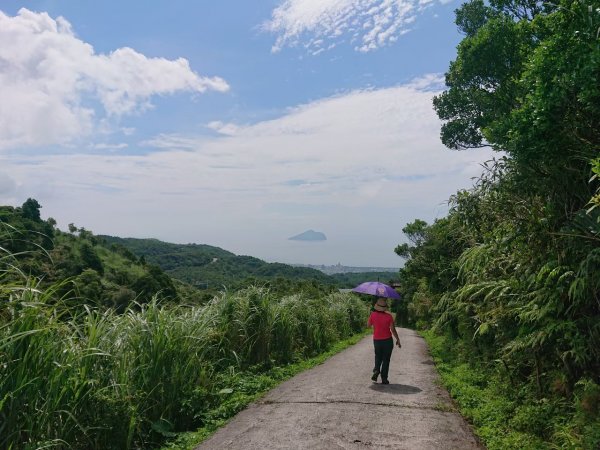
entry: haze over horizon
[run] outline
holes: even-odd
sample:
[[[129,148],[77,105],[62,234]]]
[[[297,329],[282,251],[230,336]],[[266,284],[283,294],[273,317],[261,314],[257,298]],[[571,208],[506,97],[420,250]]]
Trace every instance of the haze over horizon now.
[[[0,5],[0,151],[0,204],[19,206],[30,196],[42,204],[42,217],[54,217],[63,231],[70,222],[99,234],[141,238],[154,237],[168,242],[208,244],[273,262],[358,266],[399,267],[403,262],[392,250],[403,241],[402,226],[418,218],[430,222],[446,214],[446,200],[459,189],[468,188],[481,172],[480,164],[494,156],[489,148],[459,152],[446,149],[439,140],[440,122],[432,108],[431,99],[443,89],[443,76],[461,38],[453,22],[458,1],[412,0],[272,0],[264,2],[191,2],[181,0],[149,6],[144,2],[6,1]],[[287,239],[310,228],[327,234],[327,242],[295,242]]]

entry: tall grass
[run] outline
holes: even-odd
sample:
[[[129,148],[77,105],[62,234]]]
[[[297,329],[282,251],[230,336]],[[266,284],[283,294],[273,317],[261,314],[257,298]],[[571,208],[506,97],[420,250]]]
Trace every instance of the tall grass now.
[[[14,265],[4,264],[0,276],[0,449],[64,448],[101,449],[152,448],[174,432],[194,429],[202,425],[202,418],[220,402],[216,380],[238,370],[267,368],[284,364],[323,352],[335,342],[363,330],[368,308],[352,295],[333,294],[320,299],[310,298],[300,293],[279,299],[266,289],[254,287],[234,293],[224,292],[202,307],[162,306],[156,299],[145,305],[134,305],[121,314],[89,307],[73,307],[73,301],[64,301],[55,294],[65,290],[59,285],[42,291],[36,280],[18,272]]]

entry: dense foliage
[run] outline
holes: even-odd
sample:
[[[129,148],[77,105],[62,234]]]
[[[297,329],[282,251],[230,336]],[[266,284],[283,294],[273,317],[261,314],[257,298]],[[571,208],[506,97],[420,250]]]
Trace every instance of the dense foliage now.
[[[209,430],[243,407],[256,393],[293,373],[298,362],[328,350],[332,345],[363,330],[368,310],[367,304],[355,296],[338,294],[333,287],[301,276],[325,275],[309,269],[295,270],[289,266],[268,264],[254,258],[236,256],[212,246],[177,246],[156,241],[145,248],[154,250],[138,256],[111,237],[112,243],[70,223],[68,234],[57,229],[54,219],[42,220],[39,202],[29,198],[20,208],[0,207],[0,448],[47,448],[117,449],[154,447],[180,431]],[[200,256],[204,253],[210,266],[225,258],[232,272],[245,264],[257,268],[253,275],[264,275],[260,287],[241,287],[223,292],[200,290],[168,275],[155,262],[166,264],[172,269],[205,262]],[[284,279],[280,275],[290,273],[297,279]]]
[[[74,308],[67,297],[61,298],[62,283],[40,288],[39,279],[20,273],[11,254],[3,253],[0,274],[0,435],[0,448],[47,448],[114,449],[149,448],[180,431],[193,430],[219,418],[216,414],[234,410],[229,398],[237,399],[236,390],[253,392],[251,384],[260,381],[262,372],[328,350],[335,342],[364,330],[368,307],[354,295],[333,294],[318,299],[301,293],[280,297],[263,288],[250,288],[234,293],[222,293],[203,306],[187,307],[174,305],[162,307],[155,299],[145,305],[135,304],[120,313],[111,308]],[[240,378],[240,372],[254,374]]]
[[[487,163],[474,189],[452,196],[450,214],[430,225],[418,220],[403,228],[410,241],[395,250],[408,261],[401,271],[402,290],[408,302],[410,320],[421,328],[434,327],[445,334],[449,347],[459,351],[461,358],[486,373],[481,383],[494,379],[509,386],[509,413],[517,413],[523,405],[530,405],[531,420],[538,409],[546,415],[545,425],[527,427],[525,411],[520,430],[531,434],[532,447],[556,445],[566,448],[597,448],[600,444],[600,216],[598,190],[600,135],[600,2],[588,0],[545,3],[528,0],[471,0],[457,10],[457,24],[465,36],[445,78],[448,89],[433,102],[444,123],[441,140],[452,149],[464,149],[488,145],[504,154]],[[493,448],[510,448],[508,442],[494,441]]]

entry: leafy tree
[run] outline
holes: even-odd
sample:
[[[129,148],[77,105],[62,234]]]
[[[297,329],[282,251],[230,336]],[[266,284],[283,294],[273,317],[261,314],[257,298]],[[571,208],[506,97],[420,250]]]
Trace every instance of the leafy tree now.
[[[356,272],[338,273],[330,275],[335,281],[340,288],[353,288],[364,282],[373,281],[379,281],[391,285],[398,282],[398,272],[392,272],[387,271],[383,272]]]
[[[458,46],[458,55],[446,75],[447,90],[433,101],[439,117],[446,121],[442,128],[442,141],[451,148],[460,149],[489,145],[508,154],[514,166],[514,172],[522,190],[550,196],[556,207],[556,213],[566,213],[568,218],[590,198],[589,160],[596,155],[600,137],[596,124],[600,119],[599,95],[597,90],[599,45],[596,37],[599,24],[599,14],[592,1],[564,1],[557,5],[525,1],[496,1],[488,7],[475,0],[464,4],[457,12],[457,22],[467,36]]]
[[[54,228],[47,222],[41,220],[39,213],[41,206],[36,200],[30,198],[20,208],[16,208],[5,206],[0,206],[0,232],[2,239],[2,247],[6,250],[13,253],[19,253],[24,252],[30,254],[42,253],[53,248],[53,242]],[[26,266],[30,268],[39,267],[39,264],[29,262]],[[38,273],[34,270],[33,275]]]
[[[456,280],[457,270],[455,262],[458,257],[466,247],[465,239],[462,228],[454,218],[438,219],[432,226],[418,219],[414,222],[405,226],[403,230],[413,245],[403,244],[396,248],[396,253],[407,260],[404,267],[400,269],[400,290],[408,307],[408,322],[422,327],[430,324],[431,314],[430,310],[443,293],[456,287]],[[417,311],[427,311],[427,315],[420,315]],[[415,302],[424,303],[420,307]]]
[[[408,260],[411,256],[411,250],[422,245],[426,241],[428,225],[424,220],[417,219],[412,223],[407,224],[402,230],[412,244],[413,244],[417,247],[411,247],[407,244],[402,244],[396,247],[395,252],[400,256]]]
[[[141,299],[150,299],[156,292],[174,301],[184,301],[188,303],[198,303],[208,298],[186,283],[180,282],[175,286],[172,279],[156,266],[147,267],[138,263],[138,257],[121,245],[116,244],[112,245],[85,229],[79,230],[71,223],[70,235],[54,228],[56,223],[52,218],[36,221],[24,216],[22,208],[0,206],[0,246],[14,254],[13,258],[17,261],[20,269],[25,274],[40,277],[40,288],[54,284],[57,288],[57,295],[66,299],[76,296],[73,300],[73,306],[89,304],[99,307],[110,307],[123,312],[136,298],[136,294],[141,294]],[[213,296],[217,293],[212,291],[209,295]]]
[[[37,222],[41,221],[40,212],[41,206],[36,199],[28,198],[23,204],[21,208],[22,210],[23,217]]]

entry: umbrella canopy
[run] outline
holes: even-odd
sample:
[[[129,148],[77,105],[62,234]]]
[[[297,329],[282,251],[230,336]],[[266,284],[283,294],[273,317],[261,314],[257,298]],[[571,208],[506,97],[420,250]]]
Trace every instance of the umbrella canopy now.
[[[356,287],[352,290],[353,292],[362,293],[375,296],[396,299],[400,299],[400,295],[395,291],[395,289],[383,283],[379,282],[365,282]]]

